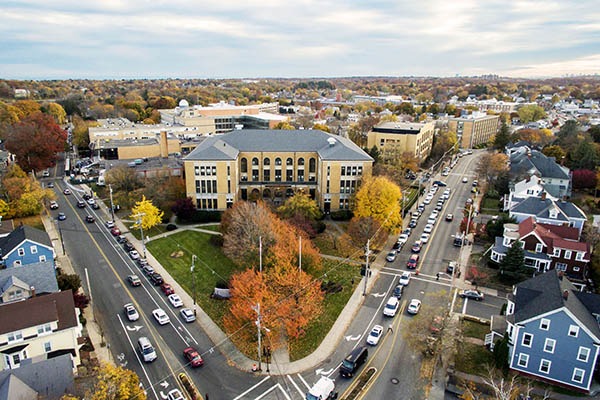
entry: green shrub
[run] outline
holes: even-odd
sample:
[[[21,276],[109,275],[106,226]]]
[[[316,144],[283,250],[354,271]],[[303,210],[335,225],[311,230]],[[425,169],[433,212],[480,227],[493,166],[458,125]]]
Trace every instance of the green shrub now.
[[[350,210],[340,210],[332,212],[331,213],[330,215],[332,220],[337,221],[347,221],[351,220],[353,216],[353,212]]]

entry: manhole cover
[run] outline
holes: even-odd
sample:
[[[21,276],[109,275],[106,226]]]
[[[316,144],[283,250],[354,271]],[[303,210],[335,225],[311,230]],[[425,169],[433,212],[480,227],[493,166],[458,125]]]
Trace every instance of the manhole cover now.
[[[391,381],[391,383],[396,384],[400,383],[398,382],[400,381],[396,378],[392,378]]]

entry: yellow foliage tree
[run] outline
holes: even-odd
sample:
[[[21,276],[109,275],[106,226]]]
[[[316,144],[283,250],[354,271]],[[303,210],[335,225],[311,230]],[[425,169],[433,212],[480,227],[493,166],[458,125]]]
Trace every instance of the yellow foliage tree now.
[[[290,123],[286,121],[284,121],[277,123],[274,127],[274,129],[281,130],[293,130],[295,129]]]
[[[85,398],[93,400],[127,400],[132,399],[141,400],[145,400],[147,397],[144,391],[140,386],[139,377],[133,371],[106,363],[101,365],[97,370],[96,381],[92,390],[86,394]]]
[[[60,104],[52,102],[45,106],[45,112],[50,115],[54,117],[56,123],[60,125],[64,124],[66,121],[66,113],[64,109]]]
[[[314,130],[322,130],[320,131],[331,133],[331,132],[330,128],[326,125],[316,123],[318,124],[314,124],[312,128]]]
[[[139,221],[141,221],[141,225],[143,230],[147,230],[161,223],[164,215],[164,212],[159,209],[158,207],[154,206],[151,200],[147,200],[145,196],[142,196],[142,200],[136,203],[132,209],[132,213],[130,217],[137,222],[132,226],[139,229]]]
[[[371,177],[364,180],[360,189],[356,194],[355,201],[354,215],[357,217],[371,217],[379,223],[385,229],[391,232],[397,232],[402,223],[401,210],[401,203],[402,195],[400,187],[385,177]]]
[[[0,216],[4,217],[9,213],[10,209],[9,205],[4,200],[0,199]]]

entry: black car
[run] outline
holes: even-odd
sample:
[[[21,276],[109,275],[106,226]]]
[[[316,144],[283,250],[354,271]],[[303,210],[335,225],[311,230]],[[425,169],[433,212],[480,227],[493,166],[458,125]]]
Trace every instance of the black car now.
[[[411,220],[408,226],[411,228],[416,228],[417,224],[417,220],[413,219],[414,220]]]
[[[160,285],[165,282],[164,281],[162,277],[159,273],[152,273],[154,274],[150,275],[150,280],[152,284],[156,286]]]
[[[95,218],[91,215],[87,215],[85,219],[86,221],[86,222],[90,223],[94,223],[95,222]]]
[[[124,241],[126,242],[123,242],[123,246],[126,251],[129,251],[134,250],[134,246],[128,241]]]
[[[399,299],[402,295],[404,287],[404,285],[398,285],[394,288],[393,292],[393,296]]]
[[[79,200],[77,202],[77,207],[80,208],[85,208],[86,206],[86,205],[85,201]]]
[[[395,242],[392,248],[393,250],[397,250],[401,249],[402,245],[401,243],[397,242]]]
[[[82,197],[83,197],[84,200],[87,200],[91,198],[92,196],[90,194],[86,193],[84,193]]]

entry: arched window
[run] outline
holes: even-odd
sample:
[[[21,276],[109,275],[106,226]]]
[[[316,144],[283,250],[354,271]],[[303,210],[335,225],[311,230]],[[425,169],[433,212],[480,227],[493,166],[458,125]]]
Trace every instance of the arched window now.
[[[268,158],[264,158],[263,163],[264,166],[269,166],[270,164],[270,159]]]
[[[314,158],[310,158],[309,163],[309,172],[312,173],[316,172],[316,160]]]
[[[298,161],[298,165],[300,166],[304,166],[305,163],[304,158],[299,158]]]
[[[259,165],[259,161],[258,158],[254,157],[252,160],[252,164],[253,166],[257,166]]]
[[[282,161],[281,158],[276,158],[275,161],[275,165],[279,166],[282,165]]]
[[[291,158],[287,158],[286,163],[287,166],[292,166],[293,164],[293,159]]]
[[[243,173],[247,173],[247,159],[242,157],[240,165],[241,171]]]

